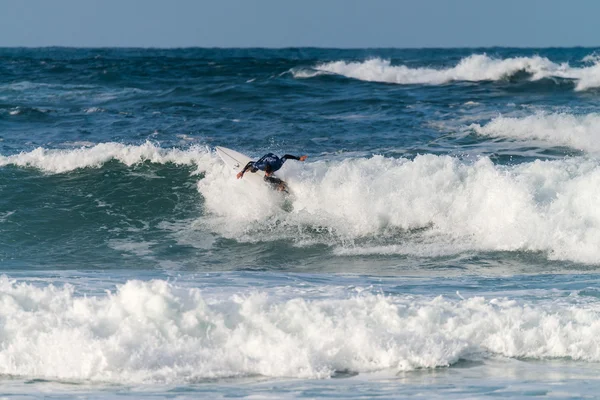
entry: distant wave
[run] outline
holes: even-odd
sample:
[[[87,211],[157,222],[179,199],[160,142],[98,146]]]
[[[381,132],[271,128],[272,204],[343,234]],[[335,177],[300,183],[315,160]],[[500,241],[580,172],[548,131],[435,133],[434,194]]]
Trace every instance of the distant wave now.
[[[500,59],[493,58],[483,54],[474,54],[461,60],[456,66],[449,68],[411,68],[404,65],[392,65],[390,60],[376,58],[360,62],[335,61],[316,65],[312,76],[308,71],[300,70],[291,71],[296,78],[307,78],[315,75],[319,72],[336,74],[355,79],[366,81],[402,84],[425,84],[438,85],[456,81],[496,81],[510,77],[520,72],[526,72],[533,81],[545,78],[562,78],[576,81],[576,90],[580,91],[600,86],[600,65],[597,58],[586,58],[587,63],[593,61],[593,65],[579,68],[570,66],[566,63],[557,64],[544,57],[537,56]]]
[[[544,141],[553,146],[564,146],[588,152],[600,152],[600,114],[594,113],[583,115],[575,115],[567,113],[550,113],[540,112],[533,115],[522,117],[512,117],[498,116],[485,125],[473,124],[468,127],[474,130],[477,134],[485,136],[511,138],[523,140],[535,139]]]
[[[247,376],[286,377],[310,379],[329,378],[338,371],[365,372],[386,371],[392,375],[400,371],[450,366],[460,360],[494,356],[537,359],[564,358],[592,362],[600,362],[600,345],[597,340],[600,318],[594,304],[562,302],[539,302],[526,304],[507,298],[459,298],[376,295],[368,293],[340,298],[309,300],[303,297],[281,298],[269,292],[212,297],[197,289],[188,289],[160,280],[146,282],[130,280],[107,295],[78,296],[73,286],[34,285],[13,281],[3,276],[0,281],[2,335],[0,353],[0,374],[19,377],[80,380],[123,383],[187,383],[207,379]]]

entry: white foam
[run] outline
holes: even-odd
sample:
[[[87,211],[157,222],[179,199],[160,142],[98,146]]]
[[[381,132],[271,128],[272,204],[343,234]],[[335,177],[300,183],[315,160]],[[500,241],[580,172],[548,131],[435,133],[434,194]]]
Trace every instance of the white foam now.
[[[111,239],[107,242],[109,247],[118,251],[131,254],[140,257],[145,257],[150,256],[153,252],[151,248],[152,246],[156,245],[156,242],[133,242],[129,240],[123,239]]]
[[[394,372],[451,365],[459,360],[494,355],[540,359],[563,357],[592,362],[600,362],[600,345],[596,339],[600,333],[599,307],[597,303],[521,303],[512,299],[457,298],[375,295],[365,292],[340,298],[312,299],[301,297],[286,299],[266,292],[213,298],[196,289],[179,288],[164,281],[130,281],[105,296],[76,296],[73,287],[38,286],[10,281],[5,277],[0,280],[0,374],[49,379],[72,379],[123,383],[136,382],[182,383],[208,378],[258,375],[274,377],[325,378],[344,370],[359,372],[387,371]]]
[[[2,223],[6,222],[7,219],[17,211],[15,210],[11,210],[13,211],[8,211],[1,213],[0,214],[0,223]]]
[[[307,69],[297,68],[299,69],[294,69],[290,70],[290,71],[295,78],[300,79],[304,79],[311,78],[322,75],[326,74],[329,72],[319,70]]]
[[[523,140],[542,140],[553,146],[565,146],[589,152],[600,152],[600,143],[597,139],[600,135],[600,114],[594,113],[583,115],[576,115],[565,113],[551,113],[539,112],[535,114],[523,117],[512,117],[498,116],[485,125],[473,124],[468,127],[481,135],[493,137],[502,137]]]
[[[92,147],[96,145],[97,143],[92,142],[88,141],[74,141],[70,142],[63,142],[62,144],[63,146],[76,147]]]
[[[600,53],[599,53],[595,51],[594,52],[590,54],[583,57],[582,62],[590,64],[598,64],[596,63],[600,62]]]
[[[552,161],[539,161],[512,166],[496,166],[486,157],[474,162],[465,162],[449,156],[422,155],[412,160],[380,157],[349,159],[338,161],[307,163],[287,162],[279,175],[288,182],[293,194],[288,200],[263,186],[253,187],[245,182],[240,181],[218,164],[207,170],[205,178],[197,184],[205,200],[206,215],[200,222],[220,235],[242,241],[292,240],[301,245],[320,243],[333,246],[338,254],[382,253],[415,254],[421,256],[432,256],[470,251],[532,251],[545,253],[549,258],[600,264],[600,212],[593,200],[600,197],[600,167],[595,159],[577,158]]]
[[[64,173],[80,168],[97,168],[112,160],[116,160],[128,166],[148,161],[154,163],[173,163],[183,165],[199,165],[211,161],[212,157],[205,147],[194,146],[186,150],[176,149],[164,149],[150,142],[139,145],[127,145],[119,143],[110,142],[106,143],[100,143],[90,147],[86,146],[78,149],[47,149],[40,147],[28,152],[23,152],[15,155],[7,156],[0,155],[0,167],[10,165],[36,168],[49,173]]]
[[[572,67],[567,63],[555,63],[547,58],[538,56],[500,59],[490,57],[484,54],[474,54],[461,60],[456,66],[447,68],[411,68],[404,65],[392,65],[390,60],[376,58],[360,62],[353,62],[339,61],[320,64],[314,67],[314,72],[310,73],[304,70],[290,70],[296,78],[308,78],[315,76],[318,72],[339,74],[351,78],[367,81],[403,84],[428,84],[437,85],[455,81],[483,81],[487,80],[496,81],[512,76],[522,71],[531,75],[530,80],[536,80],[553,77],[577,80],[576,90],[584,90],[595,87],[600,87],[600,64],[596,63],[586,67]],[[596,61],[592,57],[585,61]]]
[[[105,110],[99,107],[92,107],[84,109],[84,112],[89,114],[90,113],[95,113],[104,112]]]

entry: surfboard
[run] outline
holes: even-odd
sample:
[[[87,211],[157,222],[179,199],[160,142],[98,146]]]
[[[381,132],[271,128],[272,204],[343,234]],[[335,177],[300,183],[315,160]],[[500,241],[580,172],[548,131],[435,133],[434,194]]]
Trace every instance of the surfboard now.
[[[236,172],[236,173],[240,171],[245,167],[248,162],[252,161],[252,159],[245,155],[234,150],[219,146],[215,148],[217,153],[224,162],[228,166]],[[255,173],[260,174],[261,179],[265,172],[259,170]]]
[[[217,153],[227,166],[233,170],[233,174],[234,176],[244,168],[248,162],[252,161],[252,159],[245,155],[234,150],[223,147],[218,146],[215,148]],[[250,181],[256,183],[263,183],[264,175],[264,171],[259,170],[255,173],[248,172],[244,174],[242,179]]]

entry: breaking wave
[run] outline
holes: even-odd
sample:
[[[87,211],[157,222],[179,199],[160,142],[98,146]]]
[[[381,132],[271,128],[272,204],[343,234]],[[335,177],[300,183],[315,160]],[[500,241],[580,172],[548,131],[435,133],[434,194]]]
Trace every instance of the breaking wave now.
[[[527,73],[532,81],[548,78],[555,78],[570,79],[576,81],[575,89],[580,91],[600,86],[600,64],[595,62],[592,66],[572,67],[567,63],[555,63],[545,57],[535,56],[498,59],[482,54],[474,54],[461,60],[456,66],[448,68],[431,68],[427,67],[413,68],[402,65],[392,65],[390,60],[376,58],[360,62],[339,61],[323,63],[313,67],[313,73],[302,70],[295,70],[291,71],[296,78],[307,78],[323,73],[332,73],[364,81],[381,82],[401,84],[425,84],[438,85],[456,81],[496,81],[508,78],[520,72]],[[593,59],[586,59],[588,62]]]
[[[600,152],[600,143],[598,139],[600,132],[600,114],[594,113],[583,115],[575,115],[567,113],[546,113],[542,112],[524,117],[512,117],[498,116],[485,125],[473,124],[468,127],[483,136],[509,138],[523,140],[540,140],[554,146],[564,146],[588,152]]]
[[[544,253],[548,258],[595,264],[600,263],[600,214],[592,199],[600,197],[600,165],[598,160],[582,157],[499,166],[485,156],[473,162],[450,156],[421,155],[411,159],[380,156],[300,163],[288,162],[277,174],[290,185],[291,193],[288,197],[271,190],[261,180],[237,179],[215,154],[202,147],[191,147],[187,149],[164,149],[148,142],[139,146],[108,143],[74,149],[37,149],[30,152],[0,157],[0,166],[12,165],[37,168],[48,173],[64,173],[80,168],[97,168],[112,160],[129,166],[144,162],[193,166],[200,176],[190,179],[197,183],[198,201],[202,203],[202,217],[188,229],[214,232],[223,237],[245,242],[288,240],[299,246],[326,244],[337,255],[374,254],[404,254],[431,257],[474,251],[523,251]]]
[[[186,150],[176,149],[164,149],[150,142],[139,145],[127,145],[119,143],[109,142],[72,149],[48,149],[39,147],[31,151],[8,156],[0,155],[0,167],[11,165],[22,167],[31,167],[50,173],[63,173],[82,168],[97,168],[110,161],[115,160],[129,166],[147,161],[160,164],[169,163],[184,165],[197,165],[210,158],[208,150],[204,147],[194,146]]]
[[[146,282],[131,280],[106,295],[77,296],[73,286],[39,286],[13,281],[3,276],[0,280],[0,342],[0,374],[50,379],[70,379],[125,383],[178,383],[225,377],[255,376],[307,378],[327,378],[339,371],[365,372],[382,371],[395,372],[452,365],[461,359],[478,359],[491,356],[543,359],[564,358],[595,362],[600,361],[600,347],[596,339],[599,333],[600,320],[594,303],[541,302],[525,304],[506,298],[433,298],[403,295],[388,296],[365,293],[342,298],[308,299],[303,297],[285,298],[266,292],[211,297],[198,289],[181,288],[162,280]]]
[[[310,163],[306,165],[287,163],[280,173],[293,190],[289,200],[261,185],[238,181],[217,163],[208,169],[205,178],[198,182],[198,188],[204,199],[207,213],[203,221],[208,228],[224,236],[241,241],[293,240],[300,245],[322,243],[333,246],[336,254],[410,254],[422,256],[437,256],[470,251],[521,251],[544,252],[549,258],[600,264],[600,214],[592,199],[600,197],[600,166],[597,161],[579,158],[550,161],[539,161],[509,166],[494,165],[487,157],[470,163],[448,156],[422,155],[413,160],[379,157]]]

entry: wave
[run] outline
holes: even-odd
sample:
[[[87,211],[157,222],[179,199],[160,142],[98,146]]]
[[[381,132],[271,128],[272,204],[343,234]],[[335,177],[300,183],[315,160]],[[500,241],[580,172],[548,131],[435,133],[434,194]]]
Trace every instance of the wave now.
[[[298,78],[308,78],[319,74],[315,72],[336,74],[364,81],[393,83],[400,84],[425,84],[438,85],[456,81],[499,81],[513,76],[521,72],[528,74],[530,79],[534,81],[546,78],[558,78],[576,80],[575,90],[581,91],[592,88],[600,87],[600,63],[580,68],[572,67],[567,63],[555,63],[545,57],[536,56],[530,57],[518,57],[502,59],[493,58],[483,54],[475,54],[462,59],[456,66],[448,68],[411,68],[404,65],[392,65],[390,60],[376,58],[360,62],[339,61],[323,63],[315,66],[313,75],[303,70],[292,70],[291,73]],[[596,59],[588,58],[588,62]]]
[[[193,174],[203,173],[201,179],[194,178],[202,205],[202,214],[198,221],[183,229],[209,231],[223,237],[243,242],[270,242],[286,240],[298,246],[327,245],[337,255],[376,254],[395,254],[432,257],[484,251],[540,252],[548,258],[595,264],[600,263],[600,215],[591,201],[600,195],[600,164],[598,160],[581,157],[498,166],[485,156],[473,162],[449,156],[420,155],[412,159],[379,156],[303,163],[289,162],[277,174],[289,183],[292,193],[288,197],[271,190],[259,180],[254,185],[251,179],[238,180],[216,155],[203,147],[193,146],[186,149],[165,149],[147,141],[142,146],[107,143],[74,149],[37,149],[30,152],[0,157],[0,166],[34,167],[48,173],[64,173],[80,168],[98,168],[108,162],[116,161],[129,166],[145,162],[194,166]]]
[[[273,293],[229,294],[212,297],[195,288],[181,288],[165,281],[129,281],[106,295],[76,296],[74,286],[40,286],[12,281],[4,277],[0,279],[0,296],[4,305],[0,310],[0,374],[50,379],[69,379],[124,383],[176,383],[223,377],[260,376],[317,379],[331,377],[337,371],[367,372],[380,371],[394,372],[453,365],[461,359],[478,359],[492,355],[533,359],[565,358],[594,362],[600,361],[600,346],[596,340],[600,319],[594,303],[540,302],[523,304],[511,299],[422,297],[410,295],[383,296],[365,292],[340,298],[312,299],[304,297],[283,298]]]
[[[204,178],[198,182],[198,190],[204,198],[206,214],[202,221],[204,227],[226,237],[248,242],[290,239],[299,245],[322,244],[332,246],[337,254],[405,254],[430,257],[473,251],[520,251],[543,252],[548,258],[588,263],[600,263],[600,214],[591,200],[600,196],[600,166],[597,160],[582,158],[534,162],[507,166],[495,165],[488,157],[469,163],[449,156],[421,155],[412,160],[377,157],[303,163],[287,163],[279,175],[289,183],[293,194],[287,199],[263,186],[237,180],[218,163],[209,167]]]
[[[600,143],[597,139],[600,132],[600,114],[594,113],[583,115],[575,115],[567,113],[550,113],[540,112],[526,117],[510,117],[498,116],[485,125],[471,124],[468,128],[474,130],[477,134],[490,137],[509,138],[524,140],[540,140],[555,146],[564,146],[588,152],[600,152]]]
[[[150,142],[139,145],[128,145],[112,142],[98,144],[88,147],[83,147],[76,149],[48,149],[39,147],[29,152],[22,152],[16,155],[4,156],[0,155],[0,167],[11,165],[22,167],[32,167],[48,173],[65,173],[81,168],[97,168],[110,161],[116,160],[128,166],[148,161],[149,162],[162,164],[171,163],[182,165],[199,165],[210,158],[209,152],[205,147],[193,146],[186,150],[176,149],[164,149]]]

